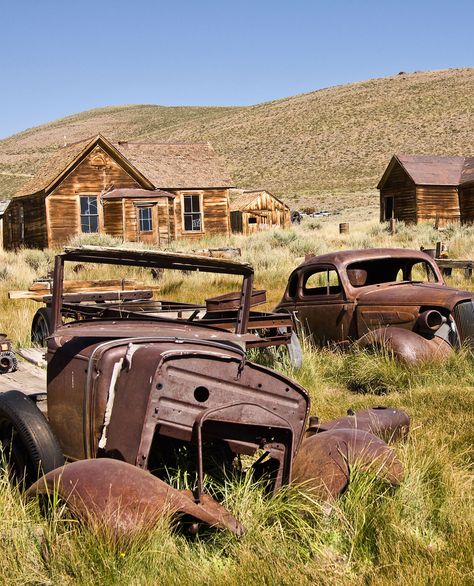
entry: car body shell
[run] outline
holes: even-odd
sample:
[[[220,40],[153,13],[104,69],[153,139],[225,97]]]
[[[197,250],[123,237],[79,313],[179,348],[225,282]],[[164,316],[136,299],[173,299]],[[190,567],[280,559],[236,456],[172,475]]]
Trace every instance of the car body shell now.
[[[416,332],[426,337],[419,327],[419,318],[423,312],[432,309],[438,311],[448,320],[457,321],[455,317],[460,308],[464,310],[456,329],[458,337],[457,342],[472,341],[474,322],[474,293],[447,287],[435,261],[428,255],[420,251],[400,249],[366,249],[362,250],[341,251],[309,258],[293,271],[289,278],[288,285],[281,301],[275,310],[290,312],[317,344],[336,343],[345,345],[378,328],[395,327]],[[347,274],[353,266],[364,266],[373,261],[383,264],[400,262],[400,266],[414,262],[424,263],[430,268],[434,282],[395,281],[375,283],[355,286]],[[337,273],[340,286],[323,292],[314,290],[314,294],[304,289],[305,280],[314,273],[325,269]]]

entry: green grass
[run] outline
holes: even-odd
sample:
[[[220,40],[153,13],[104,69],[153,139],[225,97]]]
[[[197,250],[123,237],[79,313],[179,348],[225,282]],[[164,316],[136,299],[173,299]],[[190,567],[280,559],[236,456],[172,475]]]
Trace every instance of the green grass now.
[[[374,405],[389,405],[406,410],[411,415],[411,431],[407,443],[395,446],[406,472],[401,486],[393,490],[370,475],[357,471],[348,492],[330,506],[317,501],[301,487],[286,488],[276,498],[267,499],[261,486],[250,479],[231,479],[216,488],[209,484],[209,490],[218,490],[223,503],[246,525],[247,533],[240,540],[224,532],[206,533],[194,540],[186,539],[164,523],[131,545],[110,543],[68,517],[67,511],[57,508],[49,519],[42,518],[36,502],[27,503],[0,477],[0,584],[204,584],[208,585],[277,584],[466,585],[474,582],[472,544],[474,540],[474,408],[474,358],[464,349],[443,364],[429,363],[407,369],[384,356],[356,351],[344,353],[327,348],[318,350],[303,342],[304,367],[295,373],[283,362],[279,366],[308,390],[311,398],[311,413],[325,420]],[[474,249],[474,228],[450,228],[441,235],[430,226],[402,227],[392,238],[380,224],[368,223],[352,226],[350,235],[339,235],[335,225],[310,221],[288,231],[271,231],[246,238],[233,236],[228,244],[242,247],[244,258],[256,266],[257,286],[268,289],[269,308],[281,297],[288,274],[308,251],[320,253],[339,248],[374,246],[429,247],[441,238],[461,257],[472,258]],[[7,290],[27,287],[33,279],[51,270],[53,252],[24,251],[0,254],[0,331],[7,331],[18,345],[27,342],[32,315],[38,304],[25,301],[8,302]],[[212,283],[202,275],[189,278],[179,273],[166,276],[159,282],[169,298],[194,299],[210,284],[217,293],[231,287],[220,279]],[[215,238],[196,243],[177,242],[172,247],[186,250],[224,244]],[[474,290],[474,280],[465,280],[461,274],[451,279],[457,286]],[[115,274],[94,269],[82,276],[111,277]]]

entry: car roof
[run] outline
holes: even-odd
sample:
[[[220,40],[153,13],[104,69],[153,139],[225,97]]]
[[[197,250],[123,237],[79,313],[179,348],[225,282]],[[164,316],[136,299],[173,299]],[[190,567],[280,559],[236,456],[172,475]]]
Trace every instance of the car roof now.
[[[361,261],[382,259],[395,258],[418,258],[421,260],[433,261],[432,257],[423,252],[418,250],[414,250],[398,248],[371,248],[367,249],[349,250],[338,251],[311,257],[303,262],[299,267],[323,264],[333,264],[337,266],[345,266],[351,263]]]

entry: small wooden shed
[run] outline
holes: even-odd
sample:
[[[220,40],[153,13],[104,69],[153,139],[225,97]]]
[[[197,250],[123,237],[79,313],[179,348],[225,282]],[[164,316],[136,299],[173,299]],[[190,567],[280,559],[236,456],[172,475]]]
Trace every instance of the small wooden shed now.
[[[416,223],[435,220],[440,227],[449,223],[458,223],[460,219],[460,212],[458,190],[465,161],[465,157],[457,156],[451,156],[402,155],[398,154],[393,156],[377,187],[380,191],[380,221],[386,221],[393,218],[408,223]]]
[[[229,189],[232,184],[226,169],[209,143],[171,143],[111,142],[102,135],[60,148],[41,169],[14,195],[5,215],[4,246],[9,249],[25,246],[39,248],[62,247],[73,237],[82,233],[107,233],[125,239],[163,245],[176,238],[199,238],[206,234],[230,234],[229,207]]]
[[[459,200],[461,220],[461,224],[474,224],[474,157],[466,157],[461,179],[461,183],[459,187]]]
[[[246,235],[259,231],[275,227],[288,228],[291,224],[291,212],[289,207],[282,201],[268,191],[263,189],[247,190],[236,190],[231,190],[230,199],[230,217],[232,232],[238,233],[242,233]]]

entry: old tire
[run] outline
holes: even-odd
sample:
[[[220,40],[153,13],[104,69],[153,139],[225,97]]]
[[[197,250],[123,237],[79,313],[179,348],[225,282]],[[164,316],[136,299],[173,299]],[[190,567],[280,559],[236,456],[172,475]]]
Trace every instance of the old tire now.
[[[51,333],[52,309],[47,307],[43,307],[37,310],[33,318],[31,329],[31,341],[34,345],[43,347],[46,346],[46,340]]]
[[[17,370],[18,363],[14,352],[9,351],[0,352],[0,374],[4,374],[11,373]]]
[[[10,476],[15,483],[19,483],[26,488],[34,482],[43,474],[47,473],[64,464],[64,457],[58,442],[45,417],[34,403],[26,395],[19,391],[13,390],[0,394],[0,441],[3,452],[3,458],[8,468]]]

